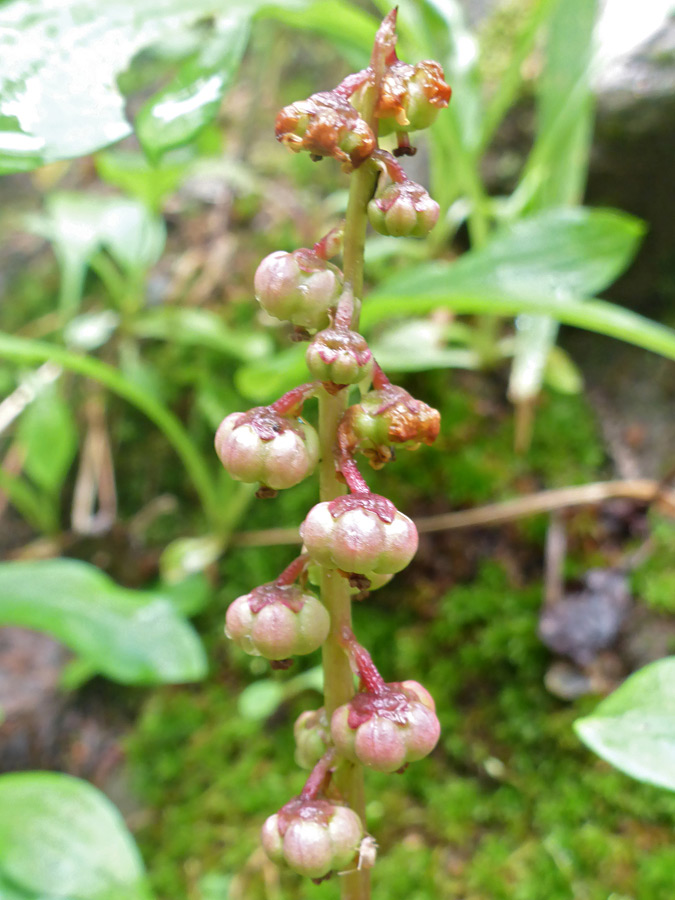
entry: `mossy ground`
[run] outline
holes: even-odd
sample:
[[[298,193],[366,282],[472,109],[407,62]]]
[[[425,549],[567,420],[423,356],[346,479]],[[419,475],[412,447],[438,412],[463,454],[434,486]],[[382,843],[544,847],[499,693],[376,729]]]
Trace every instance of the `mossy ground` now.
[[[433,755],[397,776],[367,775],[368,825],[380,844],[380,855],[373,873],[374,897],[395,900],[663,900],[673,897],[675,798],[669,793],[635,783],[597,759],[580,744],[571,727],[575,718],[594,707],[595,697],[570,704],[551,697],[542,681],[551,657],[536,637],[545,520],[541,518],[513,527],[425,539],[418,564],[355,609],[355,629],[388,680],[419,678],[435,696],[444,733]],[[272,867],[259,849],[258,832],[263,819],[301,789],[304,776],[293,763],[292,725],[299,711],[320,705],[319,695],[306,690],[261,722],[244,717],[238,708],[239,693],[253,680],[292,678],[293,672],[270,675],[266,665],[226,646],[220,635],[225,607],[233,597],[274,576],[293,554],[291,548],[233,550],[224,563],[219,603],[201,621],[214,663],[210,680],[196,687],[163,689],[151,695],[128,747],[135,784],[151,814],[138,836],[160,900],[186,896],[190,900],[336,900],[340,892],[337,878],[318,886]],[[589,410],[582,399],[546,396],[539,411],[532,452],[519,459],[512,452],[512,418],[494,399],[500,393],[486,378],[459,382],[448,373],[438,373],[408,387],[443,408],[444,426],[440,446],[404,456],[388,470],[369,477],[374,486],[414,513],[496,499],[524,490],[589,480],[601,475],[604,457]],[[314,495],[311,483],[253,508],[244,526],[250,528],[298,522]],[[569,523],[585,539],[571,545],[580,570],[594,553],[592,516],[581,514]],[[312,657],[300,662],[301,671],[317,663]]]

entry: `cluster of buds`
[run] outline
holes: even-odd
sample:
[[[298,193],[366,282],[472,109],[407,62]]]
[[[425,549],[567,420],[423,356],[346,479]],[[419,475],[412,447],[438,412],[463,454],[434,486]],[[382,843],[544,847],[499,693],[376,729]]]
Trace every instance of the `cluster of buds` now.
[[[365,831],[362,809],[351,809],[341,774],[357,764],[382,772],[395,772],[433,751],[440,734],[432,697],[415,681],[386,683],[351,631],[350,619],[332,609],[329,588],[321,601],[307,584],[340,585],[341,597],[362,599],[408,565],[418,547],[415,524],[386,498],[371,492],[356,463],[357,454],[364,454],[375,469],[393,459],[395,446],[412,450],[434,441],[440,431],[439,413],[390,382],[374,359],[366,339],[356,331],[361,303],[353,286],[361,281],[347,265],[347,239],[353,245],[357,231],[348,219],[309,249],[273,252],[262,261],[255,276],[255,295],[267,314],[295,325],[296,336],[310,340],[305,359],[313,381],[294,389],[269,406],[227,415],[216,433],[216,451],[226,470],[237,480],[261,485],[257,496],[268,497],[309,477],[321,457],[323,474],[332,482],[300,526],[304,550],[277,578],[234,600],[226,614],[226,634],[242,651],[269,659],[273,668],[286,668],[293,656],[311,653],[329,643],[331,657],[341,656],[346,681],[340,696],[349,700],[303,713],[295,724],[296,762],[312,771],[303,792],[265,822],[262,842],[269,858],[315,880],[373,866],[376,842]],[[428,60],[411,66],[396,59],[395,11],[385,18],[377,36],[371,65],[334,88],[285,107],[276,120],[276,137],[291,150],[339,160],[347,171],[358,169],[370,178],[371,201],[360,199],[363,228],[366,215],[380,234],[424,237],[434,225],[440,211],[425,189],[409,180],[394,156],[413,153],[407,133],[430,125],[451,96],[439,65]],[[335,403],[342,414],[321,425],[321,438],[302,416],[305,402]],[[377,130],[396,132],[399,144],[393,155],[378,148]],[[329,260],[339,254],[344,232],[346,276]],[[348,407],[351,386],[359,386],[361,401]],[[360,680],[356,694],[349,668]]]

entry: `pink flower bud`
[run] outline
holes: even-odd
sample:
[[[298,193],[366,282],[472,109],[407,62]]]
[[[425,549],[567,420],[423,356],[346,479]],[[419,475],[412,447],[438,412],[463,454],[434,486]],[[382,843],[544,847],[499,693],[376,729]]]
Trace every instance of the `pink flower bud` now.
[[[410,762],[423,758],[434,748],[440,735],[440,727],[430,695],[420,684],[411,681],[400,683],[390,683],[376,693],[365,691],[359,693],[348,703],[335,710],[331,720],[331,734],[337,751],[347,758],[379,771],[394,772]]]
[[[347,385],[356,384],[371,376],[374,364],[372,354],[366,340],[359,334],[345,328],[332,327],[318,332],[309,345],[306,355],[307,366],[313,378],[322,382],[330,382],[337,385]]]
[[[256,271],[254,282],[256,296],[262,307],[271,315],[282,320],[288,320],[296,325],[311,329],[323,328],[329,323],[328,311],[335,306],[342,288],[342,274],[335,266],[320,257],[311,250],[302,248],[291,253],[283,251],[276,251],[264,258]]]
[[[260,483],[275,490],[292,487],[312,473],[318,460],[319,448],[318,437],[315,430],[301,419],[280,415],[270,408],[260,407],[245,413],[232,413],[225,418],[217,430],[215,441],[216,451],[223,465],[231,476],[237,480],[248,483]]]
[[[407,566],[417,549],[418,537],[414,523],[406,516],[397,511],[390,502],[376,495],[353,494],[334,501],[319,503],[311,509],[299,530],[311,558],[321,565],[339,569],[346,573],[369,574],[393,574]]]
[[[322,878],[332,871],[339,871],[349,866],[359,853],[364,835],[362,823],[357,814],[344,805],[326,800],[304,800],[299,796],[287,804],[276,814],[269,817],[264,824],[261,835],[263,847],[271,860],[278,863],[285,861],[291,869],[300,874],[315,879]]]
[[[410,181],[391,183],[368,203],[368,213],[371,224],[378,233],[391,236],[409,236],[422,238],[427,236],[438,220],[440,207],[422,186]]]
[[[250,593],[239,597],[227,609],[225,634],[246,652],[252,655],[259,655],[271,660],[286,659],[292,656],[308,654],[319,648],[327,637],[330,625],[330,617],[326,609],[313,594],[304,591],[297,585],[279,585],[273,582],[258,587]]]
[[[325,709],[323,707],[317,710],[303,712],[296,721],[294,727],[294,735],[296,747],[295,756],[295,761],[301,768],[311,770],[325,753],[331,741],[329,724]]]

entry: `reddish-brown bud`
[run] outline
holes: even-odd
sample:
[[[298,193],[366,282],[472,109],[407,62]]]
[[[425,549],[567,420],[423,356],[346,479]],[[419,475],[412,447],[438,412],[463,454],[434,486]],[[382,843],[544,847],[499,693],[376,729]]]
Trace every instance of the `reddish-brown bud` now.
[[[422,443],[431,444],[437,438],[440,428],[440,413],[424,402],[414,398],[402,388],[388,383],[382,388],[368,392],[360,403],[348,409],[340,425],[341,441],[350,452],[358,449],[368,457],[373,467],[378,469],[391,458],[390,445],[394,444],[405,449],[416,450]]]
[[[305,150],[315,157],[332,157],[356,167],[367,158],[376,146],[376,139],[371,129],[345,97],[336,92],[322,92],[287,106],[279,112],[275,125],[276,138],[296,153]]]
[[[451,90],[445,81],[442,67],[436,61],[424,60],[414,66],[397,60],[388,68],[384,78],[376,113],[380,123],[379,128],[380,134],[384,135],[394,131],[409,132],[427,128],[434,122],[440,109],[447,107],[451,96]]]

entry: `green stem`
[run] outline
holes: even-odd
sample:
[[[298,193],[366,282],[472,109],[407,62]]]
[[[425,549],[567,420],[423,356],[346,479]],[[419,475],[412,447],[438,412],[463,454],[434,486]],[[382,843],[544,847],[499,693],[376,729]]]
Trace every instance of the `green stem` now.
[[[220,523],[221,517],[213,479],[207,465],[178,418],[167,408],[112,367],[94,358],[77,354],[54,344],[0,333],[0,357],[18,362],[42,362],[50,360],[69,370],[93,379],[135,406],[157,425],[182,461],[199,497],[207,517],[212,524]]]
[[[331,629],[322,651],[323,656],[325,707],[329,716],[339,706],[349,702],[354,693],[354,680],[347,656],[340,643],[340,635],[345,626],[351,628],[351,600],[348,583],[335,569],[322,569],[321,598],[331,615]],[[352,177],[344,234],[344,264],[345,282],[350,285],[356,297],[362,295],[364,247],[367,222],[366,208],[374,189],[377,174],[364,164],[356,170]],[[319,396],[319,435],[321,451],[320,476],[320,496],[322,501],[329,501],[345,493],[345,486],[337,481],[334,457],[337,428],[348,402],[348,390],[343,390],[333,397],[322,390]],[[365,825],[365,800],[363,766],[342,760],[335,774],[335,781],[341,795],[351,808],[358,813]],[[370,900],[370,878],[368,870],[363,869],[341,876],[341,900]],[[352,327],[358,328],[358,308],[355,308]]]

